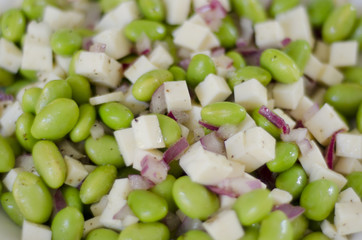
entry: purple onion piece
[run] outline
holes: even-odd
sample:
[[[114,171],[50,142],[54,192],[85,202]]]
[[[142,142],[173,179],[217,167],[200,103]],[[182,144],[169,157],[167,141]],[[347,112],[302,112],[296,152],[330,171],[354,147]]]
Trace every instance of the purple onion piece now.
[[[276,114],[274,113],[265,106],[263,106],[265,105],[261,106],[258,112],[260,114],[263,116],[277,127],[282,130],[284,134],[288,134],[290,131],[289,125],[280,117]]]

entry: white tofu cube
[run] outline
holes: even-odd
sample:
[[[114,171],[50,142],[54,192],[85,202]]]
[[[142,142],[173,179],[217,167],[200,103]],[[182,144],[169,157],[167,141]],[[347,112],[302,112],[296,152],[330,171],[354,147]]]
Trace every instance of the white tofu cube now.
[[[317,81],[329,86],[335,85],[341,83],[344,77],[342,73],[331,65],[326,64],[320,76],[317,80]]]
[[[33,42],[29,41],[26,39],[24,44],[23,51],[23,56],[21,64],[21,69],[40,71],[51,71],[53,67],[53,56],[51,47],[47,45],[34,44]]]
[[[326,103],[321,109],[308,120],[304,124],[307,128],[318,141],[320,143],[325,146],[329,143],[331,136],[337,131],[343,129],[348,131],[348,127],[346,124],[339,116],[334,109],[330,105]]]
[[[164,48],[160,43],[156,48],[153,49],[148,58],[149,58],[150,62],[157,67],[163,69],[167,69],[173,64],[174,60],[172,56],[169,52],[169,51]]]
[[[224,239],[233,240],[237,240],[244,236],[244,231],[242,227],[234,210],[226,210],[219,213],[208,220],[202,224],[203,226],[211,237],[215,240],[226,240]]]
[[[341,157],[342,158],[338,158],[336,165],[335,164],[334,169],[335,171],[345,175],[349,174],[355,171],[362,171],[362,163],[357,159],[353,158],[349,158]]]
[[[116,140],[118,145],[119,150],[124,160],[126,166],[130,166],[133,164],[135,151],[133,146],[136,146],[136,142],[132,128],[125,128],[127,129],[123,129],[115,131],[114,134]]]
[[[4,110],[0,119],[0,131],[2,136],[7,137],[13,135],[15,131],[16,127],[16,122],[17,120],[23,113],[22,107],[18,101],[11,103]]]
[[[116,91],[114,92],[108,93],[103,95],[92,97],[89,99],[89,103],[92,105],[98,105],[103,104],[109,102],[120,102],[124,100],[125,98],[124,93],[121,91]]]
[[[168,112],[173,111],[188,111],[192,108],[190,95],[188,89],[186,81],[172,81],[168,82],[164,82],[164,92],[167,109]]]
[[[209,50],[213,48],[219,47],[220,45],[220,43],[217,37],[213,33],[209,28],[209,31],[203,44],[201,45],[199,50],[202,51]]]
[[[56,64],[60,67],[66,72],[70,71],[69,70],[69,68],[72,58],[72,57],[57,55],[55,55]]]
[[[237,199],[237,198],[226,196],[228,195],[221,195],[219,196],[220,202],[220,209],[222,210],[231,209],[236,201]]]
[[[204,46],[206,43],[209,37],[210,29],[206,27],[186,21],[180,28],[175,31],[174,36],[174,43],[179,46],[195,51],[204,50],[206,50]]]
[[[337,202],[342,203],[357,202],[361,202],[361,200],[357,193],[356,193],[352,187],[350,187],[342,191],[341,191],[338,197],[338,198]]]
[[[335,213],[334,222],[336,226],[337,230],[337,233],[341,235],[345,235],[360,232],[362,231],[362,203],[360,202],[354,202],[350,203],[336,203],[335,206]]]
[[[247,113],[246,112],[246,116],[244,120],[237,126],[238,130],[238,132],[241,131],[245,131],[249,129],[257,126],[253,118]]]
[[[190,11],[191,5],[191,0],[164,0],[164,2],[166,10],[167,15],[166,16],[166,22],[169,24],[173,25],[182,24],[187,18]]]
[[[134,155],[133,168],[139,171],[143,170],[142,169],[141,163],[143,159],[147,156],[151,157],[155,160],[160,161],[162,160],[163,154],[161,151],[155,149],[147,150],[142,149],[135,147],[134,150]]]
[[[18,72],[19,69],[21,65],[22,57],[22,53],[20,49],[13,43],[1,37],[0,42],[0,67],[10,72],[14,73]]]
[[[46,22],[40,22],[32,21],[28,24],[27,28],[27,32],[26,35],[27,39],[28,39],[34,43],[42,45],[50,45],[50,39],[52,32],[52,30]]]
[[[301,99],[304,95],[304,82],[303,78],[300,78],[297,82],[289,84],[277,83],[274,85],[273,92],[273,97],[275,101],[275,107],[291,110],[295,109],[298,105]]]
[[[309,59],[305,67],[304,72],[307,76],[316,81],[318,78],[319,80],[325,70],[325,66],[315,55],[311,54]]]
[[[113,184],[111,189],[108,195],[108,202],[116,202],[124,200],[127,200],[127,198],[129,194],[132,190],[130,183],[128,178],[123,178],[119,179],[116,179]]]
[[[315,165],[319,165],[323,167],[323,168],[327,168],[327,165],[324,158],[322,153],[315,141],[310,141],[311,147],[312,148],[308,150],[306,154],[303,154],[298,158],[303,168],[309,176],[315,167]]]
[[[326,168],[317,164],[315,164],[309,176],[309,181],[312,182],[321,179],[325,179],[329,180],[333,182],[338,186],[339,190],[341,190],[347,182],[347,179],[342,175],[328,168]]]
[[[290,111],[289,113],[294,119],[299,120],[303,120],[304,118],[305,113],[312,107],[314,103],[311,99],[306,96],[303,96],[300,100],[296,108]]]
[[[198,122],[201,120],[201,106],[197,105],[192,105],[192,107],[190,111],[187,111],[188,116],[189,118],[187,122],[186,121],[185,126],[191,130],[193,130],[201,126],[200,125]]]
[[[362,134],[354,134],[341,132],[336,135],[336,154],[337,156],[353,158],[360,159],[362,159]]]
[[[354,66],[357,62],[358,52],[358,42],[356,41],[345,41],[341,42],[335,42],[331,44],[330,49],[329,63],[331,66],[338,67]]]
[[[289,117],[290,116],[286,114],[283,110],[276,108],[277,109],[273,109],[273,112],[283,119],[288,126],[289,126],[291,130],[292,129],[294,128],[296,124],[294,120]]]
[[[82,13],[78,11],[72,10],[66,10],[64,11],[58,8],[49,5],[45,7],[43,15],[43,21],[46,23],[54,30],[63,29],[61,28],[73,29],[78,28],[82,26],[85,20],[85,15]]]
[[[277,205],[289,203],[292,201],[293,197],[290,193],[284,190],[276,188],[274,188],[270,193],[274,201],[274,205]]]
[[[33,239],[42,240],[51,240],[52,238],[52,232],[49,226],[38,224],[25,220],[23,222],[22,229],[21,240],[35,240]]]
[[[67,170],[67,175],[65,180],[65,184],[66,184],[73,187],[78,187],[86,177],[88,174],[88,172],[80,161],[73,158],[69,156],[65,156],[64,159],[66,164]]]
[[[244,107],[247,111],[251,111],[261,106],[262,105],[266,105],[267,103],[267,90],[258,80],[254,79],[250,79],[250,80],[243,82],[239,84],[234,87],[234,91],[235,103],[237,103]]]
[[[209,74],[195,89],[195,92],[202,106],[205,106],[212,103],[223,101],[229,97],[232,93],[232,92],[229,87],[224,78],[221,77],[213,74]]]
[[[327,220],[323,220],[323,222],[321,224],[321,229],[324,235],[325,235],[331,239],[338,240],[348,240],[348,238],[346,236],[338,234],[335,225],[331,223]]]
[[[122,76],[122,65],[115,60],[104,53],[100,52],[88,52],[84,51],[80,53],[78,58],[75,63],[75,72],[80,75],[82,75],[89,78],[91,82],[112,88],[116,88],[120,84]]]
[[[104,210],[108,202],[108,195],[104,195],[99,202],[95,203],[90,206],[90,209],[93,215],[93,216],[97,217],[95,216],[100,216]]]
[[[83,238],[84,237],[86,237],[88,233],[90,233],[92,230],[100,228],[105,226],[100,222],[100,216],[96,216],[94,217],[89,219],[84,222]]]
[[[150,105],[146,102],[140,101],[135,98],[132,93],[132,86],[126,94],[125,93],[125,97],[121,103],[123,104],[131,110],[134,115],[137,115],[146,110],[149,106]]]
[[[127,79],[133,83],[135,83],[139,77],[148,72],[154,70],[158,69],[157,68],[156,66],[152,64],[146,56],[142,55],[130,66],[125,70],[124,75]]]
[[[272,20],[268,20],[270,21],[267,21],[255,24],[254,28],[255,30],[255,41],[258,48],[278,48],[282,47],[282,41],[285,37],[283,29],[281,25],[278,21]]]
[[[132,126],[137,147],[141,148],[142,149],[148,149],[161,148],[165,147],[165,145],[162,134],[159,124],[158,119],[156,115],[144,115],[132,120]]]
[[[326,63],[329,61],[330,50],[330,46],[326,43],[322,41],[316,41],[314,52],[315,57],[319,59],[321,62]]]
[[[21,168],[13,168],[6,174],[2,181],[4,186],[12,193],[13,185],[17,177],[20,173],[25,171],[25,169]]]

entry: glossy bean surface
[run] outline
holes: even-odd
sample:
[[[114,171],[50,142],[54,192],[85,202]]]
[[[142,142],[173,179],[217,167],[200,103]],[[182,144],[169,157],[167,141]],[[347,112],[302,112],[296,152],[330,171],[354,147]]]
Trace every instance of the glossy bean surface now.
[[[244,108],[238,104],[229,102],[216,102],[218,103],[213,103],[206,106],[202,108],[201,112],[201,116],[202,120],[212,125],[216,126],[220,126],[226,124],[233,124],[235,125],[240,123],[244,120],[246,116],[246,112]]]

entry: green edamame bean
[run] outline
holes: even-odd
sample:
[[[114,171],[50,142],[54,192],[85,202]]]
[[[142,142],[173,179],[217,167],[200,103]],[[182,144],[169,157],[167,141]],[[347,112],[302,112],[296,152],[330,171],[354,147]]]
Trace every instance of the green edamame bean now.
[[[138,0],[138,5],[141,12],[145,18],[151,20],[156,21],[160,21],[160,22],[164,20],[166,15],[165,8],[162,0]]]
[[[59,139],[63,137],[70,132],[77,122],[79,114],[79,109],[77,105],[73,100],[64,98],[58,98],[47,105],[36,115],[31,130],[33,136],[38,139],[45,139],[54,140]]]
[[[278,175],[276,179],[276,183],[275,183],[277,188],[287,191],[292,195],[294,199],[298,198],[307,184],[308,182],[307,176],[303,168],[298,164],[296,164],[289,169],[283,172],[279,175]]]
[[[309,219],[317,221],[325,220],[333,209],[338,197],[339,190],[337,186],[334,182],[325,179],[321,179],[310,183],[305,187],[301,195],[300,200],[300,206],[305,209],[304,215]]]
[[[357,84],[353,83],[343,83],[334,85],[328,88],[324,96],[324,100],[332,106],[338,111],[342,114],[348,117],[352,117],[356,115],[359,106],[362,101],[362,85]]]
[[[11,170],[15,165],[15,156],[13,150],[9,144],[4,137],[0,135],[0,154],[1,158],[0,165],[0,173],[7,172]]]
[[[132,89],[132,93],[135,98],[140,101],[150,101],[152,97],[152,95],[157,89],[159,87],[165,82],[168,81],[173,81],[173,77],[172,73],[167,70],[161,69],[156,69],[158,70],[153,70],[144,74],[139,78],[138,78],[134,84]]]
[[[100,0],[99,3],[103,12],[105,12],[105,13],[111,10],[119,5],[123,2],[128,1],[129,0]]]
[[[116,130],[130,127],[131,126],[131,122],[134,118],[134,116],[131,110],[122,104],[117,102],[110,102],[102,104],[98,110],[99,115],[102,121],[109,127],[114,130]]]
[[[13,195],[16,203],[24,217],[26,219],[35,223],[42,223],[46,222],[49,218],[52,212],[53,206],[52,197],[48,189],[44,183],[41,178],[29,172],[24,171],[18,174],[13,186]]]
[[[65,185],[60,189],[63,197],[67,205],[68,206],[76,208],[81,212],[83,212],[83,203],[81,202],[80,195],[80,191],[76,188],[69,186]]]
[[[361,50],[362,48],[362,18],[361,18],[357,21],[356,26],[350,38],[350,39],[355,40],[358,42],[359,46],[359,50]]]
[[[312,0],[314,1],[309,1],[308,7],[307,9],[310,21],[313,27],[317,27],[317,28],[321,27],[327,18],[329,14],[333,10],[334,6],[333,0]]]
[[[89,204],[97,202],[110,190],[117,175],[117,168],[112,165],[106,165],[102,166],[99,166],[88,175],[81,186],[80,191],[80,197],[81,201],[85,204]]]
[[[169,147],[178,141],[181,137],[181,129],[177,122],[173,119],[167,116],[160,114],[156,114],[157,118],[158,118],[159,124],[162,134],[164,142],[167,148],[168,147]]]
[[[136,175],[136,174],[140,175],[140,172],[137,170],[132,167],[134,166],[130,166],[128,167],[123,167],[120,169],[118,169],[118,173],[117,178],[126,178],[130,175]]]
[[[19,42],[25,32],[26,24],[26,19],[23,12],[21,10],[17,9],[10,9],[3,13],[2,17],[1,26],[2,36],[6,39],[13,42]]]
[[[79,118],[76,124],[69,134],[70,138],[73,142],[79,142],[84,140],[89,137],[91,128],[95,122],[96,118],[96,112],[95,107],[89,104],[84,104],[79,107]]]
[[[176,180],[176,178],[175,177],[171,175],[167,175],[166,179],[160,183],[159,183],[150,189],[150,191],[160,196],[166,200],[167,202],[169,211],[174,212],[177,208],[174,200],[172,194],[172,190],[174,183]]]
[[[304,235],[306,231],[308,228],[308,222],[307,218],[303,215],[300,215],[297,217],[290,221],[292,222],[291,223],[293,228],[293,239],[297,239],[295,240],[301,239]]]
[[[12,193],[10,192],[6,192],[1,195],[1,205],[3,209],[13,222],[15,222],[17,225],[22,226],[24,218],[16,203]]]
[[[181,236],[176,239],[179,240],[212,240],[212,239],[206,232],[199,230],[190,230]]]
[[[349,37],[353,30],[356,20],[357,20],[355,7],[351,4],[346,4],[337,8],[329,14],[323,25],[322,30],[322,37],[325,42],[330,43],[337,41],[343,40]]]
[[[265,10],[260,1],[258,0],[242,0],[244,1],[237,0],[233,0],[231,1],[236,12],[240,17],[245,17],[251,20],[255,23],[259,22],[263,22],[267,19],[267,15]]]
[[[238,30],[234,23],[232,18],[231,17],[227,15],[225,18],[223,18],[221,25],[218,30],[215,34],[219,40],[222,47],[229,48],[234,47],[238,38]]]
[[[25,90],[22,99],[22,108],[24,112],[27,112],[35,114],[36,112],[36,105],[41,94],[42,90],[41,88],[34,87]]]
[[[349,67],[345,68],[343,72],[344,74],[344,82],[348,82],[355,83],[362,85],[362,67],[355,66],[353,67]]]
[[[273,206],[273,199],[268,189],[257,189],[242,195],[238,197],[235,203],[234,202],[233,208],[238,216],[238,218],[241,224],[246,226],[250,226],[253,224],[257,223],[267,216],[271,210]]]
[[[153,41],[160,40],[164,39],[166,37],[167,31],[166,27],[161,23],[156,21],[146,20],[134,20],[134,21],[130,23],[125,27],[124,32],[126,37],[133,42],[135,42],[144,34],[146,34],[149,39]]]
[[[110,135],[105,135],[98,139],[95,139],[90,136],[85,143],[85,150],[87,155],[90,159],[93,162],[97,165],[102,165],[111,164],[118,168],[123,167],[124,163],[123,157],[119,151],[117,143],[114,137]]]
[[[56,99],[61,98],[71,98],[72,96],[72,90],[69,84],[64,80],[55,80],[48,82],[44,87],[38,99],[35,109],[37,114],[49,103]]]
[[[22,4],[22,9],[27,17],[28,18],[32,20],[36,20],[42,18],[44,9],[47,5],[51,3],[51,1],[47,0],[24,0]]]
[[[268,49],[262,52],[260,59],[260,65],[271,73],[272,77],[277,81],[283,83],[291,83],[295,82],[299,80],[301,76],[301,72],[296,64],[293,59],[283,52],[279,50],[275,49]]]
[[[2,68],[0,68],[0,87],[6,87],[10,85],[14,82],[15,79],[13,74],[7,71]]]
[[[254,224],[252,225],[244,228],[244,236],[239,240],[258,240],[260,226],[258,224]]]
[[[13,135],[11,136],[5,137],[5,139],[8,143],[12,149],[14,154],[15,158],[19,156],[23,153],[23,149],[19,142],[18,141],[15,135]]]
[[[242,55],[239,53],[235,51],[228,51],[225,55],[233,60],[233,67],[236,69],[238,69],[246,66],[246,63]]]
[[[168,206],[166,200],[160,196],[152,192],[145,190],[133,190],[128,196],[128,204],[132,210],[135,215],[143,222],[155,222],[160,220],[166,216],[168,211]]]
[[[252,113],[252,117],[258,126],[261,127],[273,136],[273,137],[278,139],[280,136],[281,132],[282,131],[258,112],[260,108],[256,108]]]
[[[93,230],[87,235],[86,240],[117,240],[119,236],[120,235],[116,232],[112,230],[104,228],[99,228]]]
[[[71,55],[82,47],[82,36],[77,32],[70,29],[62,29],[55,31],[52,35],[50,41],[51,46],[53,51],[57,54],[65,56],[69,56]]]
[[[216,102],[218,103],[213,103],[206,106],[202,108],[201,112],[201,116],[202,120],[206,122],[215,126],[220,126],[226,124],[238,124],[242,122],[245,118],[246,116],[246,111],[243,107],[238,104],[230,102]]]
[[[273,0],[269,10],[272,17],[274,17],[293,8],[299,4],[301,2],[298,0]]]
[[[235,86],[241,83],[251,79],[257,79],[262,85],[267,86],[270,82],[272,78],[271,74],[266,70],[260,67],[254,66],[246,66],[238,69],[233,73],[230,76],[227,81],[231,89],[234,89]]]
[[[291,57],[299,68],[301,72],[303,72],[306,65],[307,64],[311,54],[311,48],[309,44],[306,40],[295,40],[297,41],[293,41],[285,47],[284,52],[290,57]]]
[[[79,240],[82,238],[84,223],[84,219],[83,215],[77,208],[71,207],[65,207],[56,214],[53,220],[51,225],[52,235],[52,240],[61,240],[66,239]]]
[[[216,74],[216,69],[214,63],[210,57],[204,54],[198,54],[194,56],[193,56],[189,64],[187,71],[187,78],[186,80],[188,85],[192,87],[196,87],[199,83],[203,81],[207,75],[212,74]]]
[[[172,74],[175,81],[182,80],[186,80],[186,71],[180,67],[177,66],[173,66],[169,68],[169,70]]]
[[[20,69],[19,72],[23,78],[24,77],[26,79],[31,80],[35,82],[37,81],[37,71],[34,70]]]
[[[315,232],[311,233],[304,237],[302,240],[330,240],[330,238],[329,238],[321,232]]]
[[[26,151],[31,152],[33,148],[33,147],[38,140],[33,137],[31,133],[31,128],[33,124],[35,118],[33,114],[24,112],[18,119],[16,123],[16,128],[15,132],[17,140],[18,140],[21,145]]]
[[[286,170],[292,167],[297,160],[298,158],[299,153],[299,149],[297,145],[291,142],[277,142],[276,144],[275,157],[272,161],[267,162],[267,166],[270,171],[275,172],[281,172]]]
[[[124,229],[120,234],[118,240],[151,240],[169,240],[170,238],[170,234],[169,229],[163,224],[158,222],[154,222],[152,223],[136,223],[129,226]]]
[[[71,75],[73,76],[69,76],[66,80],[70,86],[72,90],[72,97],[78,104],[82,104],[90,102],[89,101],[89,99],[92,95],[91,87],[88,79],[80,75]]]
[[[260,229],[259,240],[288,240],[293,239],[293,228],[290,222],[287,217],[283,212],[278,210],[271,213],[262,220]]]
[[[66,177],[67,168],[65,162],[61,153],[56,145],[51,141],[44,140],[40,140],[34,145],[32,153],[34,164],[37,171],[46,184],[51,188],[56,189],[63,185]]]
[[[184,173],[184,172],[180,165],[179,166],[179,161],[177,160],[172,160],[169,164],[170,168],[171,169],[167,172],[171,175],[177,178],[183,175]]]
[[[80,50],[74,53],[70,62],[68,72],[68,76],[72,76],[77,75],[75,70],[76,64],[77,60],[78,62],[79,57],[83,50]]]
[[[362,132],[362,103],[361,103],[358,109],[356,117],[356,124],[357,128],[361,134]]]
[[[179,209],[188,216],[192,218],[198,218],[203,221],[218,210],[220,205],[218,196],[210,191],[202,185],[194,182],[188,176],[184,176],[177,179],[173,185],[172,194],[175,202]]]
[[[362,172],[358,171],[360,172],[353,172],[349,174],[346,176],[347,180],[348,180],[346,185],[345,188],[352,187],[356,193],[357,193],[360,198],[362,198]]]
[[[35,81],[31,80],[25,80],[22,79],[15,81],[13,84],[7,87],[6,86],[5,92],[6,94],[10,94],[16,96],[20,90],[29,85],[33,83]]]

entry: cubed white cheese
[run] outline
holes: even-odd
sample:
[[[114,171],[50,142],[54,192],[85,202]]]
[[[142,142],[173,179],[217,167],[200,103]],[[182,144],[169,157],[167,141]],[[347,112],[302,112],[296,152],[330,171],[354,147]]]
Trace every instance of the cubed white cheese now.
[[[220,209],[224,210],[229,209],[231,209],[232,208],[234,204],[237,199],[237,198],[232,197],[225,195],[221,195],[219,196],[220,200]]]
[[[203,26],[186,21],[180,28],[178,28],[174,34],[174,43],[179,46],[195,51],[204,50],[206,50],[204,46],[208,40],[210,31],[211,30],[207,27]]]
[[[218,39],[214,33],[210,30],[209,30],[205,40],[201,46],[199,50],[203,51],[212,49],[220,46],[220,43]]]
[[[23,222],[22,229],[21,240],[35,240],[33,239],[40,240],[51,240],[52,238],[52,232],[49,226],[38,224],[25,220]]]
[[[93,216],[97,217],[95,216],[100,216],[104,210],[108,202],[108,195],[104,195],[99,202],[95,203],[90,206],[90,209],[93,215]]]
[[[192,108],[190,95],[188,89],[186,81],[182,80],[184,81],[175,81],[165,82],[164,85],[164,93],[167,109],[168,112],[173,111],[188,111]]]
[[[167,69],[172,65],[174,61],[172,56],[169,52],[169,51],[164,48],[160,43],[156,48],[153,49],[148,58],[149,58],[150,62],[157,67],[163,69]]]
[[[29,41],[26,39],[29,37],[26,37],[24,42],[23,51],[23,55],[22,59],[21,66],[22,69],[39,71],[51,71],[53,67],[53,56],[51,47],[48,45],[43,45],[35,43],[34,44],[31,40]]]
[[[209,74],[195,89],[195,92],[202,106],[205,106],[212,103],[223,101],[229,97],[232,93],[232,92],[229,87],[224,78],[221,77],[213,74]]]
[[[111,189],[108,195],[108,202],[109,202],[113,201],[116,202],[127,199],[128,195],[132,190],[130,183],[128,178],[123,178],[119,179],[116,179],[113,184]]]
[[[232,59],[225,55],[219,55],[221,56],[212,57],[212,59],[215,65],[216,69],[217,75],[223,77],[223,78],[227,78],[229,75],[230,74],[235,71],[235,67],[232,65],[233,61]]]
[[[142,149],[148,149],[161,148],[165,147],[165,145],[162,134],[159,124],[158,119],[156,115],[144,115],[132,120],[132,128],[133,130],[136,143],[137,146]]]
[[[294,120],[289,117],[290,116],[286,114],[283,110],[276,108],[277,109],[273,109],[273,112],[283,119],[288,126],[289,126],[291,130],[292,129],[294,128],[296,124]]]
[[[238,127],[238,131],[244,131],[257,126],[253,118],[247,113],[246,112],[246,116],[245,119],[236,127]]]
[[[358,240],[362,239],[362,231],[360,232],[354,233],[349,235],[349,240]]]
[[[192,105],[192,107],[190,111],[187,111],[188,116],[189,118],[185,125],[187,127],[191,130],[193,130],[201,126],[200,125],[198,122],[201,120],[201,106],[197,105]]]
[[[335,67],[341,67],[352,66],[356,65],[357,61],[358,51],[358,42],[356,41],[344,41],[342,42],[335,42],[331,44],[330,49],[329,64]]]
[[[140,101],[135,98],[132,93],[132,86],[127,92],[125,95],[125,97],[121,103],[123,104],[131,110],[134,115],[137,115],[144,111],[148,108],[149,104],[146,102]]]
[[[72,59],[71,55],[70,57],[68,56],[55,55],[56,64],[60,67],[66,72],[70,71],[69,70],[69,67]]]
[[[337,230],[334,224],[330,223],[328,220],[324,220],[321,224],[321,229],[324,235],[325,235],[331,239],[338,240],[347,240],[349,239],[345,236],[339,235],[337,232]]]
[[[136,144],[136,142],[132,128],[125,128],[127,129],[123,129],[115,131],[114,134],[116,140],[119,148],[119,150],[124,160],[126,166],[130,166],[133,164],[135,151],[134,147]]]
[[[254,28],[255,30],[255,39],[256,45],[260,48],[278,48],[282,47],[282,40],[285,38],[284,31],[281,25],[278,21],[273,20],[269,20],[267,21],[255,24]]]
[[[164,2],[166,10],[167,15],[166,16],[166,22],[169,24],[173,25],[182,24],[187,18],[190,11],[191,5],[191,0],[164,0]]]
[[[20,49],[13,43],[1,37],[0,42],[0,67],[10,72],[15,73],[18,71],[21,65],[22,57],[22,53]]]
[[[357,194],[351,186],[343,191],[341,191],[338,197],[338,198],[337,202],[342,203],[357,202],[361,202],[361,200],[359,196]]]
[[[239,84],[234,87],[234,94],[235,102],[239,104],[244,107],[247,111],[251,111],[261,106],[262,105],[266,105],[267,103],[267,90],[258,80],[254,79],[250,79],[250,80],[243,82]]]
[[[89,172],[87,173],[91,173],[94,169],[95,170],[97,166],[95,165],[86,164],[84,165],[85,169]]]
[[[89,99],[89,103],[92,105],[98,105],[103,104],[109,102],[119,102],[123,101],[125,97],[123,92],[121,91],[116,91],[114,92],[108,93],[103,95],[92,97]]]
[[[133,83],[135,83],[137,79],[147,72],[154,70],[158,69],[157,68],[156,66],[152,64],[146,56],[142,55],[130,66],[125,70],[124,75],[127,79]]]
[[[360,232],[362,231],[362,202],[354,202],[350,203],[336,203],[335,206],[335,213],[334,222],[337,229],[337,233],[341,235],[345,235]]]
[[[66,184],[73,187],[78,187],[86,177],[88,174],[88,172],[80,161],[73,158],[69,156],[65,156],[64,159],[66,164],[67,170],[67,175],[65,180],[65,184]]]
[[[160,161],[162,160],[163,154],[161,151],[155,149],[147,150],[142,149],[135,147],[134,152],[135,150],[134,155],[133,168],[139,171],[143,170],[142,169],[141,164],[142,161],[146,156],[151,157],[155,160]]]
[[[39,176],[39,175],[36,170],[34,164],[32,155],[20,155],[20,156],[16,158],[15,164],[15,168],[23,168],[25,171],[30,172],[34,174]]]
[[[308,150],[306,154],[303,154],[298,157],[299,161],[304,169],[309,176],[315,167],[315,165],[319,165],[323,167],[323,168],[327,168],[327,165],[324,158],[322,153],[315,141],[310,141],[311,147],[312,148]]]
[[[284,190],[276,188],[274,188],[270,193],[274,201],[274,205],[277,205],[289,203],[292,201],[293,197],[290,193]]]
[[[304,82],[303,78],[300,78],[297,82],[289,84],[277,83],[274,85],[273,92],[273,97],[275,101],[275,107],[291,110],[295,109],[298,105],[301,99],[304,95]]]
[[[360,159],[362,159],[362,134],[354,134],[342,132],[336,135],[336,154],[337,156],[353,158]]]
[[[27,31],[26,35],[29,40],[37,44],[44,45],[49,45],[50,43],[50,39],[52,32],[51,28],[49,26],[46,22],[41,22],[31,21],[27,26]]]
[[[88,233],[95,229],[97,229],[105,226],[100,222],[100,216],[96,216],[96,217],[91,218],[85,221],[84,224],[83,237],[86,237]]]
[[[78,11],[72,10],[64,10],[64,11],[58,8],[49,5],[45,7],[43,15],[43,21],[46,23],[54,30],[63,29],[61,28],[73,29],[78,28],[82,26],[85,20],[85,15],[82,13]]]
[[[335,85],[341,83],[344,77],[342,73],[334,67],[326,63],[319,78],[317,78],[317,81],[329,86]]]
[[[314,103],[311,99],[306,96],[303,96],[300,100],[296,108],[290,111],[289,113],[294,119],[299,120],[303,120],[305,113],[312,107]]]
[[[329,180],[333,182],[338,186],[339,190],[340,190],[344,187],[347,182],[347,179],[342,175],[330,169],[317,164],[316,163],[310,173],[309,177],[309,181],[312,182],[321,179],[325,179]]]
[[[18,101],[11,103],[4,110],[0,120],[0,129],[1,135],[5,137],[13,135],[15,131],[16,127],[16,122],[17,120],[23,113],[22,107]]]
[[[305,74],[312,79],[315,80],[319,79],[323,73],[325,66],[315,55],[311,54],[311,55],[306,65],[304,70],[304,74]]]
[[[185,126],[179,123],[177,124],[180,126],[181,130],[181,136],[187,138],[189,134],[190,130]]]
[[[322,62],[327,63],[329,60],[330,50],[330,46],[326,43],[322,41],[316,41],[315,49],[313,54]]]
[[[357,159],[353,158],[339,157],[336,164],[334,167],[334,170],[342,174],[346,175],[351,173],[355,171],[362,171],[362,163]]]
[[[7,173],[3,179],[3,185],[11,192],[13,188],[13,185],[17,177],[20,173],[25,171],[25,169],[21,168],[13,168]]]

